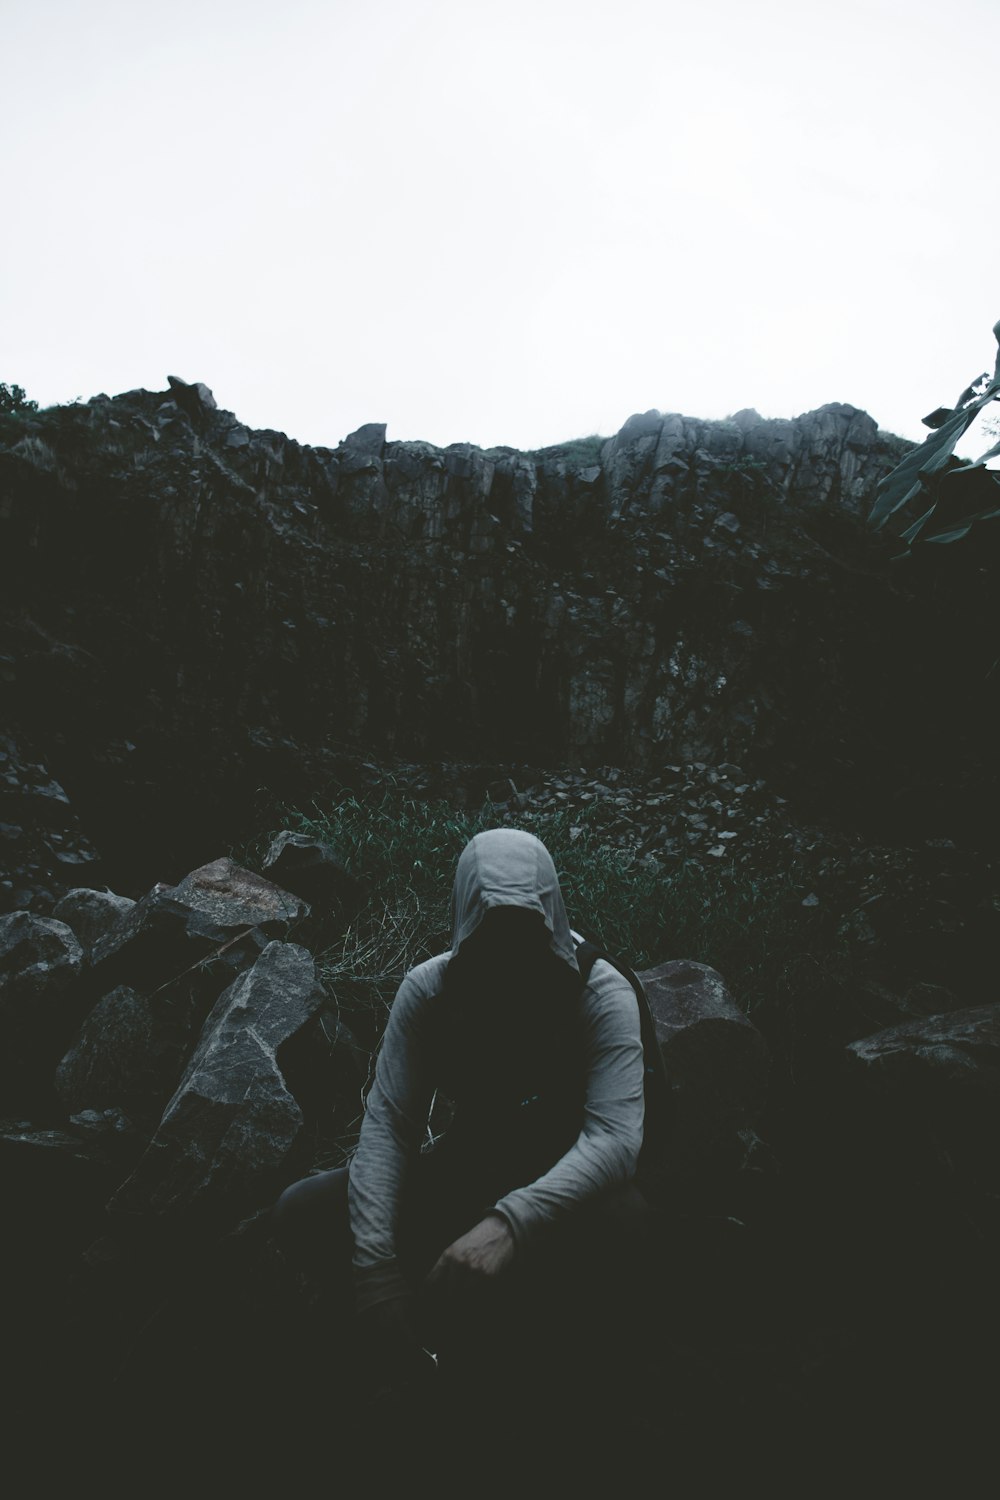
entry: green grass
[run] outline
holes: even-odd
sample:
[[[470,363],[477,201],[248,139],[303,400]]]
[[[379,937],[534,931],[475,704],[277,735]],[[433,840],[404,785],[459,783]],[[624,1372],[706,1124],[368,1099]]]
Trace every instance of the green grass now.
[[[543,840],[555,860],[572,927],[640,969],[674,958],[706,963],[722,973],[737,1003],[748,1012],[770,1013],[779,994],[805,972],[829,968],[830,959],[846,956],[846,937],[830,925],[829,914],[804,911],[800,902],[809,877],[793,863],[779,873],[755,873],[723,863],[710,869],[689,861],[670,870],[649,868],[628,852],[603,841],[599,803],[566,811],[510,814],[507,824],[527,828]],[[449,945],[449,899],[457,858],[471,836],[504,820],[489,802],[477,811],[456,808],[444,801],[426,801],[391,785],[380,794],[366,799],[351,794],[307,812],[286,808],[281,825],[327,841],[362,883],[367,897],[349,930],[314,946],[323,976],[334,993],[369,991],[373,1003],[384,1005],[407,968]]]

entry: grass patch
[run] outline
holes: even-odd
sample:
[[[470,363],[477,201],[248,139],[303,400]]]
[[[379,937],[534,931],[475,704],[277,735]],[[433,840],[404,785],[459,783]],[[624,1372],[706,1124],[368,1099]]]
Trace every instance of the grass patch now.
[[[327,945],[314,945],[324,981],[340,999],[347,991],[383,1011],[406,969],[450,945],[449,899],[457,860],[466,842],[479,831],[500,825],[526,828],[542,839],[555,861],[572,927],[640,969],[672,958],[707,963],[722,973],[738,1004],[749,1013],[770,1012],[785,987],[795,988],[798,974],[827,968],[834,955],[847,956],[849,942],[827,912],[804,911],[801,904],[805,874],[794,862],[781,872],[753,873],[733,865],[709,867],[686,861],[671,869],[653,868],[604,840],[599,803],[559,811],[504,813],[489,803],[474,812],[440,801],[426,801],[391,785],[371,798],[348,794],[328,806],[283,811],[281,826],[328,841],[363,886],[367,897],[355,921]]]

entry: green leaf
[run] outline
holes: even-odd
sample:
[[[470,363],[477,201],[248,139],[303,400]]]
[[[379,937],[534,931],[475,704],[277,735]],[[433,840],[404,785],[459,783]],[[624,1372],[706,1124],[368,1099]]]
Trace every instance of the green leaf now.
[[[976,408],[967,408],[953,414],[942,426],[902,460],[896,467],[878,486],[880,492],[870,515],[870,524],[877,528],[919,492],[921,475],[943,468],[951,456],[955,444],[974,418]]]
[[[936,505],[932,505],[917,522],[901,534],[900,539],[908,544],[913,542],[926,523],[936,510]]]
[[[927,536],[924,540],[928,543],[950,543],[959,540],[968,534],[971,529],[971,524],[947,531]]]
[[[952,542],[964,538],[977,521],[994,518],[998,511],[992,506],[1000,473],[984,468],[988,460],[1000,454],[1000,441],[974,461],[959,461],[952,450],[984,406],[1000,398],[1000,320],[992,330],[999,346],[992,380],[986,371],[966,387],[953,408],[938,407],[922,420],[933,432],[880,481],[868,522],[873,529],[881,529],[889,518],[921,498],[931,505],[901,533],[901,538],[909,547],[917,541]],[[977,501],[986,501],[988,509],[972,510]]]

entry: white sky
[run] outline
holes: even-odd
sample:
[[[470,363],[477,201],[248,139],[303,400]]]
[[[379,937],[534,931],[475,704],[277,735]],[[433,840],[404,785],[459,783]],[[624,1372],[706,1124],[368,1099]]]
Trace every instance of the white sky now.
[[[631,412],[655,408],[714,418],[747,406],[785,417],[837,399],[865,407],[884,427],[921,439],[920,416],[947,403],[997,354],[990,328],[1000,316],[1000,200],[994,126],[1000,23],[998,0],[969,0],[952,10],[935,0],[660,0],[170,0],[0,0],[0,94],[5,122],[0,270],[0,380],[22,384],[42,405],[140,386],[165,388],[167,372],[205,382],[244,422],[331,446],[364,421],[387,421],[390,437],[535,447],[595,431],[614,432]]]

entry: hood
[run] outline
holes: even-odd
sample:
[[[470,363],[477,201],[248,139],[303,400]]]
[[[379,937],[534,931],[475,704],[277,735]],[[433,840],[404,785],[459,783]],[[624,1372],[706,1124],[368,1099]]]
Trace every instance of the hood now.
[[[550,935],[549,944],[551,951],[578,972],[575,947],[553,861],[548,851],[538,838],[524,830],[501,828],[479,833],[467,844],[458,862],[451,900],[452,932],[452,953],[457,952],[463,941],[477,928],[485,911],[495,906],[515,906],[537,911],[543,916]]]

